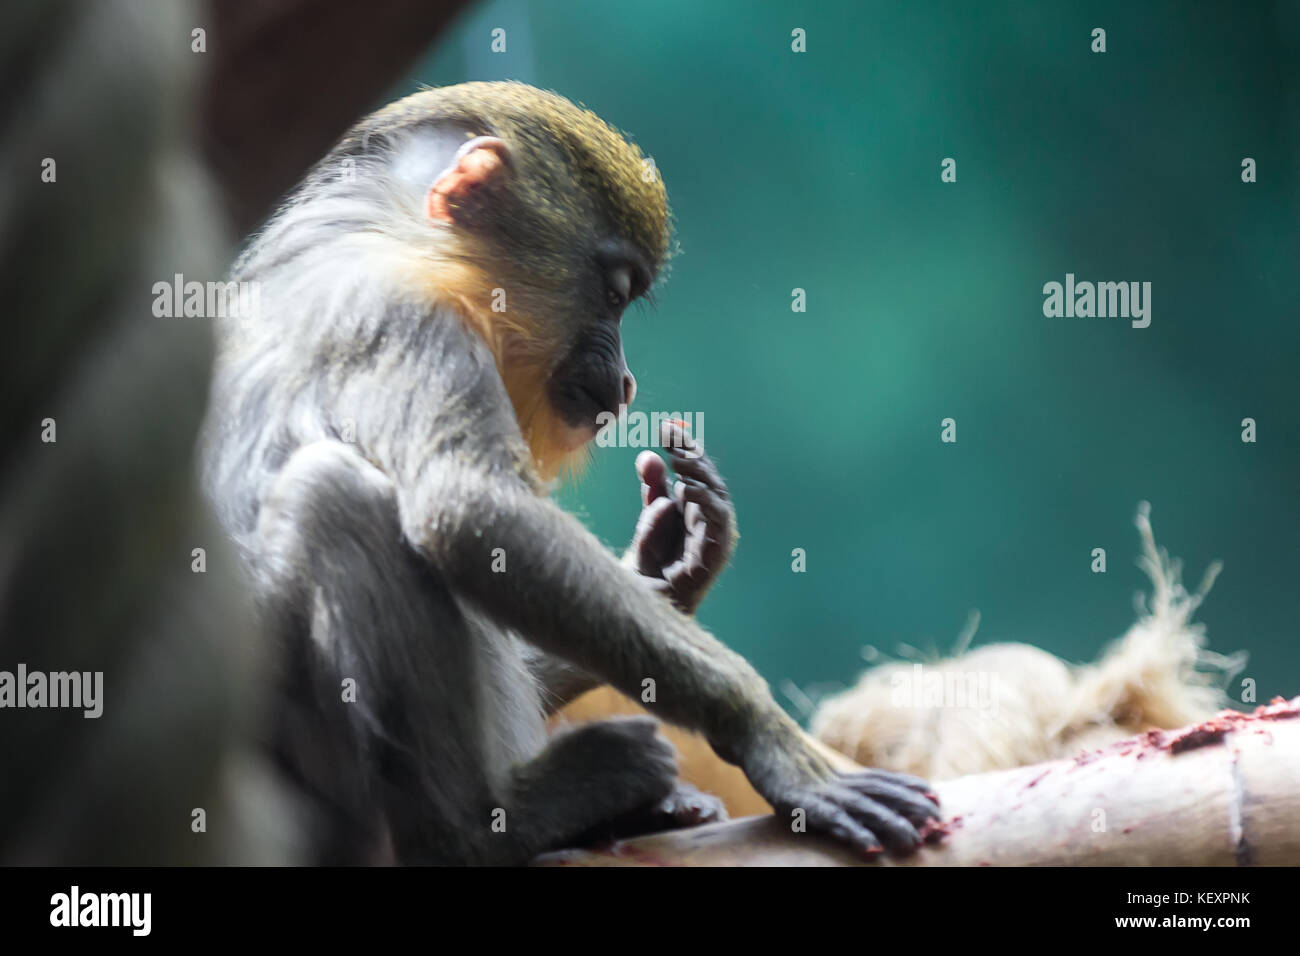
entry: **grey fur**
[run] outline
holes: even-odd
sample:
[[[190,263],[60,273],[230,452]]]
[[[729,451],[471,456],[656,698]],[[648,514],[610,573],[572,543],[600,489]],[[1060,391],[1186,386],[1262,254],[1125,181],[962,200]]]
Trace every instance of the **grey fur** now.
[[[359,149],[357,133],[317,168],[238,263],[234,279],[261,282],[262,320],[225,329],[206,436],[208,490],[259,584],[258,602],[282,655],[273,745],[283,765],[320,807],[317,844],[326,859],[516,863],[669,794],[675,777],[671,751],[648,719],[607,720],[546,740],[543,712],[597,678],[638,697],[646,678],[655,681],[658,716],[702,731],[781,810],[807,805],[810,825],[866,846],[876,842],[862,824],[862,801],[807,744],[749,665],[676,609],[549,499],[530,468],[529,454],[491,352],[459,316],[411,283],[412,268],[458,252],[422,218],[423,176],[446,165],[464,127],[441,131],[418,118]],[[547,161],[554,176],[557,148],[538,147],[547,157],[517,156],[525,168]],[[915,843],[915,830],[896,816],[894,843]],[[340,682],[349,676],[357,681],[357,703],[341,702]],[[508,573],[491,573],[493,548],[506,549]],[[524,151],[533,141],[482,127]],[[344,157],[356,163],[354,178],[339,175]],[[577,321],[558,306],[556,321]]]

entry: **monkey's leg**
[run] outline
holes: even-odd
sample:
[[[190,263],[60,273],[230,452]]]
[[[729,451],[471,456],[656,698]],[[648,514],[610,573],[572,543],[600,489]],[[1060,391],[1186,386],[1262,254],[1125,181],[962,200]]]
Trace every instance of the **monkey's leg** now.
[[[666,813],[678,807],[671,799],[677,790],[675,750],[657,731],[657,722],[649,716],[630,716],[595,722],[558,732],[538,757],[514,771],[511,787],[513,810],[509,812],[508,825],[516,829],[530,857],[547,849],[573,845],[603,832],[648,832],[652,825],[638,830],[618,826],[615,821],[650,819],[656,807]]]
[[[398,861],[487,862],[500,856],[510,837],[490,833],[492,809],[502,802],[492,793],[484,736],[482,659],[474,646],[474,630],[443,583],[403,541],[392,483],[346,444],[323,441],[298,450],[280,473],[265,501],[257,530],[260,546],[258,574],[263,609],[295,659],[285,662],[281,685],[310,681],[313,686],[285,689],[290,701],[281,700],[283,735],[278,747],[306,789],[328,808],[352,808],[366,802],[384,816],[393,854]],[[322,841],[332,847],[356,845],[356,836],[326,832]],[[326,814],[338,826],[356,825],[356,813]],[[292,698],[311,700],[286,722],[283,711],[293,711]],[[292,640],[295,628],[309,633]]]
[[[592,828],[567,845],[578,847],[602,844],[621,839],[724,821],[729,819],[725,805],[720,798],[704,792],[684,781],[678,781],[667,797],[651,805],[641,807]]]

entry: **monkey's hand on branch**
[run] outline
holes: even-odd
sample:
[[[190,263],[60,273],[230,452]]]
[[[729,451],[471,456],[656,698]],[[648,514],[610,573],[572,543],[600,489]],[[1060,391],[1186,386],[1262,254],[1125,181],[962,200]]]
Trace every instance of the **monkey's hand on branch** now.
[[[927,821],[939,819],[938,802],[928,782],[908,775],[870,769],[842,774],[808,744],[797,725],[782,712],[769,721],[760,721],[738,751],[715,747],[722,757],[740,765],[757,791],[771,804],[777,817],[798,832],[823,832],[871,857],[885,849],[904,855],[916,849],[923,840],[922,829]]]
[[[640,481],[643,507],[626,559],[630,566],[685,613],[693,613],[731,556],[738,536],[735,514],[724,480],[699,441],[692,437],[681,422],[665,421],[661,427],[660,443],[669,454],[677,478],[670,489],[665,461],[652,451],[641,452],[635,464]]]

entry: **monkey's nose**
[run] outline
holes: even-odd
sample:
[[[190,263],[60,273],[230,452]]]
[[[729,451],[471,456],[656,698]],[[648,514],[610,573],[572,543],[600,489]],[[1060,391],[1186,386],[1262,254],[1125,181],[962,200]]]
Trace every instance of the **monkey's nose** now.
[[[630,406],[634,400],[637,390],[637,385],[635,377],[629,370],[624,372],[623,380],[624,404]]]

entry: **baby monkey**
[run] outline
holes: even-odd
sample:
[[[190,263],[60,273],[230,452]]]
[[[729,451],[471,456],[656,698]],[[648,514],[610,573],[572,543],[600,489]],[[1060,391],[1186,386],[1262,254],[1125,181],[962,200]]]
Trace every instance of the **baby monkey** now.
[[[232,279],[260,284],[261,317],[224,328],[205,439],[205,483],[249,570],[261,619],[275,643],[274,704],[267,744],[308,805],[315,860],[517,864],[642,809],[679,806],[673,752],[647,717],[604,720],[546,737],[545,713],[595,683],[609,683],[668,721],[697,730],[778,810],[865,853],[912,850],[937,809],[923,781],[880,771],[837,774],[775,702],[760,675],[689,616],[731,551],[734,523],[724,484],[706,455],[674,424],[666,432],[680,486],[673,492],[657,455],[638,459],[646,509],[628,556],[621,561],[547,495],[554,478],[581,463],[600,416],[632,401],[637,387],[623,355],[619,321],[628,304],[647,293],[668,256],[670,229],[665,190],[652,164],[601,119],[556,95],[515,83],[472,83],[413,94],[362,121],[314,168],[240,258]]]

